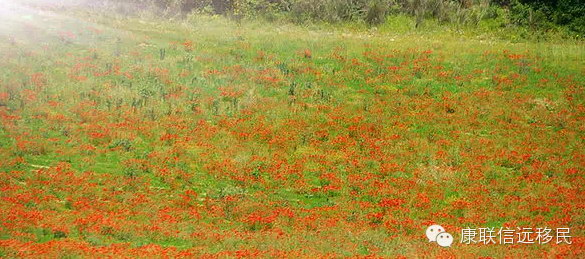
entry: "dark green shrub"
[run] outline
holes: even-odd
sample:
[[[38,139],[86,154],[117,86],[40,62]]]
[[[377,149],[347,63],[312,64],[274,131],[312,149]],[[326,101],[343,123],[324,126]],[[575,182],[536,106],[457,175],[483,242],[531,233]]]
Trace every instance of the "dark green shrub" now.
[[[389,9],[390,8],[390,4],[388,2],[384,1],[373,1],[368,7],[368,9],[365,18],[365,22],[370,25],[376,25],[384,23]]]

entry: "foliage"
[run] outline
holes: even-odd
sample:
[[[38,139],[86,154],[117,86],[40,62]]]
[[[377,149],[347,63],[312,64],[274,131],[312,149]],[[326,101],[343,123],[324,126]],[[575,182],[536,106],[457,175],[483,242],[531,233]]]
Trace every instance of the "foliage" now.
[[[513,2],[511,11],[515,18],[514,23],[522,25],[527,25],[533,27],[538,27],[546,29],[550,29],[555,26],[560,26],[581,35],[585,35],[585,6],[582,1],[578,0],[518,0]]]
[[[581,43],[526,42],[522,44],[439,35],[404,33],[394,38],[382,33],[362,33],[345,30],[310,30],[305,26],[262,24],[241,19],[238,23],[220,16],[192,15],[184,22],[116,16],[110,13],[47,11],[30,13],[30,20],[5,19],[11,40],[0,40],[0,257],[75,258],[97,257],[126,258],[340,258],[344,257],[401,258],[584,258],[585,150],[585,75],[583,71],[584,50]],[[455,245],[449,249],[440,247],[425,240],[424,229],[437,222],[458,237],[463,227],[570,227],[573,244]],[[399,13],[378,29],[414,30],[414,17]],[[440,22],[429,20],[429,27]]]
[[[264,19],[268,21],[290,21],[298,23],[362,23],[372,27],[380,26],[393,16],[408,15],[415,19],[414,28],[421,28],[426,23],[433,24],[435,21],[445,25],[458,27],[473,26],[477,27],[484,21],[493,24],[500,23],[500,27],[514,27],[526,37],[536,34],[545,35],[550,32],[561,33],[568,37],[585,37],[585,5],[581,4],[581,0],[390,0],[124,0],[118,1],[108,0],[88,1],[75,1],[78,6],[82,2],[99,10],[110,10],[124,14],[139,14],[150,13],[159,16],[173,17],[179,15],[184,17],[190,13],[198,13],[223,15],[239,21],[243,19]]]

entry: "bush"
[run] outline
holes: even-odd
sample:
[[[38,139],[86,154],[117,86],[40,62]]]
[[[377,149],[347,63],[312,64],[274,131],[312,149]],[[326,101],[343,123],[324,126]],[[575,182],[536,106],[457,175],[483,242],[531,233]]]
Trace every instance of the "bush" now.
[[[376,25],[384,23],[388,12],[389,6],[390,5],[386,2],[380,1],[373,1],[368,7],[365,18],[365,22],[370,25]]]
[[[546,30],[559,26],[566,28],[574,33],[582,35],[585,34],[585,6],[582,2],[582,0],[514,0],[511,5],[511,11],[515,24],[529,26],[533,28],[537,27]]]
[[[261,17],[270,20],[284,19],[299,23],[316,21],[329,23],[350,22],[364,23],[370,26],[377,26],[386,22],[388,15],[409,15],[415,19],[414,27],[420,27],[425,20],[435,19],[441,24],[471,25],[476,27],[482,20],[487,20],[490,27],[503,27],[509,25],[520,27],[525,27],[533,31],[537,30],[550,31],[568,30],[580,35],[585,35],[585,5],[580,4],[580,0],[123,0],[119,1],[107,0],[100,0],[93,3],[104,3],[125,14],[147,10],[166,15],[186,14],[193,12],[199,13],[203,12],[224,15],[237,20]]]

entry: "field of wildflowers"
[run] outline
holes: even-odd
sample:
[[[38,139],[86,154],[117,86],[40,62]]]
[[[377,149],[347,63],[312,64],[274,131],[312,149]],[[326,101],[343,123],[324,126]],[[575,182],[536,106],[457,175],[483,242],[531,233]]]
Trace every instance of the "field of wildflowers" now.
[[[295,26],[236,23],[213,17],[197,17],[184,22],[138,20],[83,13],[65,16],[62,12],[33,14],[25,20],[6,20],[0,40],[0,257],[125,257],[129,258],[188,257],[289,257],[492,258],[585,257],[585,46],[577,44],[526,43],[518,44],[486,40],[451,38],[447,36],[389,35],[312,30]],[[545,244],[461,244],[462,228],[571,228],[571,244],[552,241]],[[425,228],[439,223],[456,238],[452,247],[440,247],[425,238]]]

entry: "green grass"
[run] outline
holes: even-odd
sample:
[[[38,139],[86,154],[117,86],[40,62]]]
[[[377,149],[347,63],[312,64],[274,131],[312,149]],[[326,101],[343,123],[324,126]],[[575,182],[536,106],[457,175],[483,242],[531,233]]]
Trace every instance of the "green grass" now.
[[[76,249],[60,252],[64,241],[84,247],[106,247],[123,243],[130,244],[119,252],[139,251],[151,243],[170,249],[196,249],[198,255],[236,256],[228,253],[258,250],[263,257],[281,257],[271,252],[279,251],[291,257],[373,255],[388,257],[443,256],[469,257],[482,256],[579,256],[579,247],[570,253],[555,246],[463,246],[443,249],[423,239],[424,228],[432,221],[449,226],[451,232],[462,227],[539,226],[571,226],[575,237],[582,234],[583,217],[580,207],[581,179],[569,172],[582,169],[583,125],[582,118],[585,47],[582,42],[515,42],[434,30],[412,31],[405,17],[396,17],[376,30],[320,25],[309,27],[245,21],[239,24],[219,17],[195,16],[179,21],[121,17],[85,12],[62,12],[49,24],[36,23],[38,33],[10,32],[17,44],[0,41],[0,94],[2,126],[0,130],[0,187],[7,191],[0,209],[20,212],[15,219],[3,214],[7,227],[0,230],[1,239],[23,244],[24,254],[7,242],[0,245],[3,256],[36,255],[37,244],[53,241],[49,252],[56,256],[84,256]],[[58,32],[71,30],[75,39],[61,40]],[[44,216],[28,222],[20,218]],[[573,218],[563,218],[567,207]],[[142,258],[159,254],[143,252]],[[34,73],[43,73],[36,82]],[[96,34],[88,26],[102,30]]]

